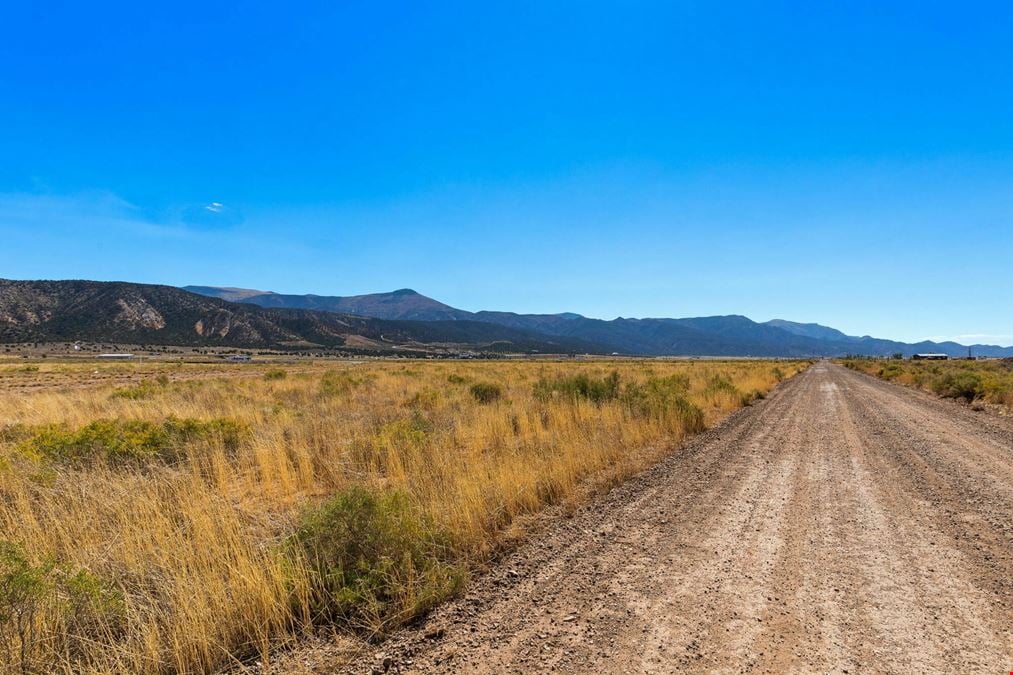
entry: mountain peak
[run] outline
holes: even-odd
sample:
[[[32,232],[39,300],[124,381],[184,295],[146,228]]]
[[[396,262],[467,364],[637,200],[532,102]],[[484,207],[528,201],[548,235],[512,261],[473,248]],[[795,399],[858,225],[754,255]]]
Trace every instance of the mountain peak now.
[[[432,321],[465,320],[474,318],[471,313],[448,306],[409,288],[403,288],[388,292],[352,296],[298,295],[271,293],[257,293],[238,295],[228,289],[200,286],[190,286],[185,289],[198,294],[257,305],[267,308],[286,308],[336,312],[358,316],[394,320],[415,320]]]
[[[966,348],[955,344],[927,344],[911,345],[887,340],[851,337],[833,328],[814,323],[802,323],[776,319],[759,324],[740,314],[682,318],[617,318],[612,321],[587,318],[575,313],[541,314],[522,314],[500,311],[471,312],[454,308],[409,288],[401,288],[393,291],[346,297],[263,293],[234,299],[267,308],[305,309],[381,319],[405,321],[481,323],[534,332],[550,339],[579,339],[607,353],[666,355],[674,354],[724,356],[826,356],[860,353],[876,355],[938,350],[957,355],[966,353]],[[239,289],[209,289],[205,287],[187,287],[194,292],[233,299],[225,293],[243,292]],[[1013,349],[979,349],[982,355],[1008,355]]]
[[[816,323],[802,323],[778,319],[773,319],[764,323],[767,325],[784,330],[795,335],[810,338],[843,342],[854,341],[856,338],[847,335],[836,329]]]

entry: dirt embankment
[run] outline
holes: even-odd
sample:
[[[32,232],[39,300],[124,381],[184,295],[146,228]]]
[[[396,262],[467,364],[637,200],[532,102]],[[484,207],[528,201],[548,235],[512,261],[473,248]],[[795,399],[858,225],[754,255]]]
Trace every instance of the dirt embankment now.
[[[474,584],[466,596],[439,609],[420,627],[402,633],[343,667],[336,650],[323,646],[293,654],[277,666],[288,671],[513,672],[927,672],[1007,672],[1013,669],[1013,423],[821,362],[755,405],[689,443],[675,455],[540,535]]]

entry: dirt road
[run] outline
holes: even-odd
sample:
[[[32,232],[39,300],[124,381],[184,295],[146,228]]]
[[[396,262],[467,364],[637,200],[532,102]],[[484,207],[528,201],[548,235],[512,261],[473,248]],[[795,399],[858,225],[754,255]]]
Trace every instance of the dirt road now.
[[[821,362],[756,405],[696,439],[671,458],[538,537],[473,586],[467,596],[440,609],[420,628],[402,633],[355,663],[351,671],[454,672],[896,672],[1005,673],[1013,670],[1013,423]]]

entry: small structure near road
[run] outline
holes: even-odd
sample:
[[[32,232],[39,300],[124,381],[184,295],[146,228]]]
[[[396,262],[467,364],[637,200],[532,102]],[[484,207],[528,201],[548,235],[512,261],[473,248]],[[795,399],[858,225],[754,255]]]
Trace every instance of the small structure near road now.
[[[134,354],[130,353],[107,353],[97,355],[97,358],[103,360],[130,360],[134,358]]]
[[[923,353],[921,354],[915,354],[911,356],[912,360],[948,360],[948,355],[940,353]]]
[[[226,357],[226,360],[232,362],[250,362],[253,358],[247,354],[234,354]]]

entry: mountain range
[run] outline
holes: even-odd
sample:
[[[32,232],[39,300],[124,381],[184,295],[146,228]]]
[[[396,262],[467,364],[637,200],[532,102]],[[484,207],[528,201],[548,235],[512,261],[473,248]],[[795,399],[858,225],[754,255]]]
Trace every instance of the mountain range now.
[[[543,314],[460,310],[408,289],[358,296],[289,295],[230,287],[188,286],[183,288],[122,282],[0,280],[0,343],[54,343],[78,341],[127,344],[301,350],[336,350],[375,353],[458,353],[462,351],[509,353],[582,353],[638,355],[731,356],[836,356],[848,354],[885,355],[897,353],[940,352],[955,356],[965,356],[969,347],[952,342],[910,344],[865,336],[855,337],[825,326],[780,320],[759,323],[738,315],[687,318],[593,319],[573,313]],[[1013,348],[973,344],[973,354],[985,356],[1013,356]]]
[[[836,329],[813,323],[801,323],[778,319],[760,323],[738,315],[675,319],[663,318],[632,319],[620,317],[610,321],[587,318],[575,313],[535,314],[489,311],[472,312],[455,308],[409,289],[402,289],[391,292],[352,296],[290,295],[247,289],[189,286],[184,288],[194,293],[266,307],[307,309],[338,312],[389,320],[474,321],[529,331],[557,338],[576,338],[597,346],[599,351],[609,353],[657,355],[770,356],[837,356],[847,354],[882,355],[934,352],[966,357],[968,346],[956,343],[924,341],[913,344],[867,336],[850,336]],[[990,345],[970,345],[973,354],[984,356],[1013,356],[1013,348]]]
[[[0,343],[51,343],[79,341],[147,345],[281,349],[288,350],[335,349],[374,352],[476,349],[491,352],[532,352],[569,353],[593,351],[596,346],[576,338],[553,338],[527,330],[513,329],[476,321],[411,321],[389,320],[330,312],[282,308],[267,308],[200,295],[174,287],[120,282],[70,281],[20,281],[0,280]]]

